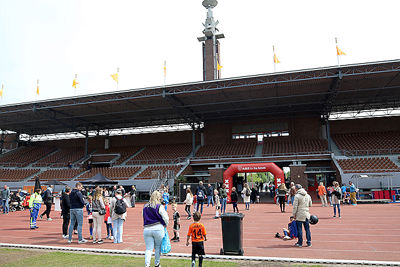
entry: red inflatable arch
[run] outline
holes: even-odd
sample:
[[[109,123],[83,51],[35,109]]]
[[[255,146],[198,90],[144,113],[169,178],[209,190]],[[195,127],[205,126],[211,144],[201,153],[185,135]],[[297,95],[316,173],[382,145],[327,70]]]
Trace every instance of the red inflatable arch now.
[[[226,186],[228,194],[228,198],[227,200],[230,204],[231,189],[233,186],[233,181],[232,177],[237,173],[261,172],[270,172],[274,175],[275,179],[275,189],[281,184],[285,182],[283,170],[274,163],[250,163],[246,164],[233,164],[224,172],[223,177],[223,182]]]

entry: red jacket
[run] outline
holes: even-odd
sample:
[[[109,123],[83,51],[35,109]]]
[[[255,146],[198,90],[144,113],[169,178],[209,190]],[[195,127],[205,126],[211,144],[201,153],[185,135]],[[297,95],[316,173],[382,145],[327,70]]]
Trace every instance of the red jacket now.
[[[105,205],[105,208],[106,212],[104,218],[104,222],[107,222],[109,217],[110,217],[110,205],[108,204],[109,205]]]

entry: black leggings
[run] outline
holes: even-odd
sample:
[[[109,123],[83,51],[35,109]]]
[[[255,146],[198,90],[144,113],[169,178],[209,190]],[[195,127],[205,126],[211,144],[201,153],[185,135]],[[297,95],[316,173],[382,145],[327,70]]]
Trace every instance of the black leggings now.
[[[279,201],[281,212],[284,211],[285,211],[285,196],[279,196]]]
[[[46,215],[48,219],[49,217],[50,219],[50,213],[52,205],[52,203],[45,203],[46,207],[46,209],[41,215],[41,216]]]
[[[190,207],[192,207],[190,205],[186,205],[185,208],[186,213],[187,211],[188,217],[191,217]]]
[[[203,255],[199,255],[199,265],[197,266],[202,267],[203,257]],[[195,261],[196,257],[196,254],[192,254],[192,262]]]

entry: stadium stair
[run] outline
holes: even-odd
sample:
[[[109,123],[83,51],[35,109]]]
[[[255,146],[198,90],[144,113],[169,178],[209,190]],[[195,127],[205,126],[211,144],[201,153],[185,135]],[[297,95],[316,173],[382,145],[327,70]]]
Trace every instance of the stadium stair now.
[[[35,173],[32,175],[28,177],[21,181],[22,182],[24,183],[27,182],[37,176],[46,171],[49,168],[37,168],[41,170],[40,171]]]
[[[136,153],[129,157],[118,166],[127,166],[126,163],[130,161],[130,160],[139,154],[146,149],[145,148],[144,146],[143,148],[142,148],[136,152]]]
[[[85,170],[87,171],[84,171],[75,176],[70,179],[70,181],[76,181],[77,177],[78,178],[85,173],[89,171],[90,170]]]
[[[397,155],[387,155],[388,158],[395,164],[400,168],[400,163],[399,156]]]
[[[145,169],[148,169],[146,168],[150,166],[144,166],[142,165],[140,170],[135,173],[134,175],[129,178],[130,179],[134,179],[140,175]]]
[[[46,155],[34,162],[33,162],[27,166],[25,167],[30,168],[34,168],[34,165],[43,159],[52,155],[58,152],[59,150],[60,152],[60,149],[56,149],[56,150]]]
[[[254,156],[257,157],[262,157],[263,151],[263,143],[258,143],[256,147],[255,154]]]
[[[331,139],[331,149],[335,156],[342,156],[343,154],[342,152],[336,144],[332,138]]]

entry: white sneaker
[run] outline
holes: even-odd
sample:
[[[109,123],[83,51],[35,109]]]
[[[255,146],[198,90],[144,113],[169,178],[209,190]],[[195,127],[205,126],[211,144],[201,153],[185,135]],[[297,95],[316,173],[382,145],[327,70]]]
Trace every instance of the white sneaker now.
[[[68,240],[68,243],[72,243],[72,240]]]
[[[85,239],[81,239],[83,240],[79,240],[78,243],[79,244],[87,243],[88,241]]]
[[[112,236],[111,235],[110,240],[114,240],[114,237]]]
[[[65,239],[70,238],[68,237],[70,236],[66,235],[61,236]]]
[[[283,239],[284,240],[286,241],[292,239],[288,236],[284,236]]]
[[[52,221],[52,219],[50,218],[48,218],[47,221]]]

